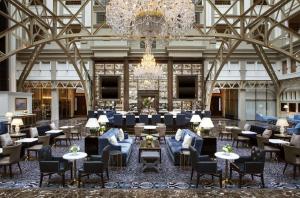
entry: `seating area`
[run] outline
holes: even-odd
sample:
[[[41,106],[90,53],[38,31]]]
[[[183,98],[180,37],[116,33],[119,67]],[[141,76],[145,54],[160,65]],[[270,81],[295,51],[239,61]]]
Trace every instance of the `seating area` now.
[[[300,141],[300,0],[96,0],[0,0],[0,183],[0,197],[152,197],[300,197]]]

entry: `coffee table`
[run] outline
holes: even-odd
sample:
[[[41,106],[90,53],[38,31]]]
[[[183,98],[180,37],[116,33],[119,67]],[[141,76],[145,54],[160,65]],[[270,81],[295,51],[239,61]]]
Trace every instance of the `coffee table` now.
[[[141,152],[144,151],[158,151],[159,153],[159,160],[161,164],[161,151],[160,142],[157,140],[153,140],[151,144],[148,144],[146,140],[142,140],[140,143],[139,151],[138,160],[140,163],[141,156]]]

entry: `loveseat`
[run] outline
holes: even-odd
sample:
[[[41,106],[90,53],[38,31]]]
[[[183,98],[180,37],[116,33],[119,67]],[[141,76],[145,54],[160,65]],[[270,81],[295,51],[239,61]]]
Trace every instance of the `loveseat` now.
[[[180,153],[182,149],[182,145],[185,134],[187,134],[191,136],[192,137],[192,141],[191,146],[193,146],[200,154],[201,152],[201,151],[203,143],[203,139],[199,136],[193,132],[188,129],[182,129],[182,132],[180,141],[175,140],[175,136],[168,137],[166,140],[167,147],[168,153],[174,164],[175,165],[179,165],[180,163]]]
[[[98,154],[101,155],[104,148],[108,145],[110,145],[110,150],[118,150],[122,152],[122,165],[125,166],[126,166],[129,160],[132,150],[132,146],[134,142],[134,140],[128,136],[128,134],[124,132],[124,140],[122,141],[120,141],[117,137],[118,137],[119,129],[117,128],[111,128],[101,136],[99,138],[98,145],[99,143],[98,150]],[[116,145],[111,144],[109,140],[113,135],[116,136],[116,137],[118,141],[118,144]]]

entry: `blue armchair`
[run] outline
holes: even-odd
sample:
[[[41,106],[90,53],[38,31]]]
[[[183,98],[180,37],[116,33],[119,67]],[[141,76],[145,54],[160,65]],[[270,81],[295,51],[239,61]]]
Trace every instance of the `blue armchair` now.
[[[293,134],[300,135],[300,123],[299,123],[293,128],[287,128],[287,133],[289,134]]]
[[[6,121],[2,121],[1,123],[0,121],[0,135],[3,134],[7,133],[7,122]]]
[[[271,123],[276,124],[277,118],[273,116],[265,116],[261,114],[257,113],[255,115],[255,120],[263,122]]]

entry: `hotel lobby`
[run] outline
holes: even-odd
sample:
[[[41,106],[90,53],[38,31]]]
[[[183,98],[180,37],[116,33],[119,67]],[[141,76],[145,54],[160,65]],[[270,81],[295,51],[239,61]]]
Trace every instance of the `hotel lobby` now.
[[[269,196],[300,197],[300,2],[295,0],[87,0],[0,0],[0,134],[0,197],[90,197],[199,197],[203,196],[224,197],[265,197]]]

